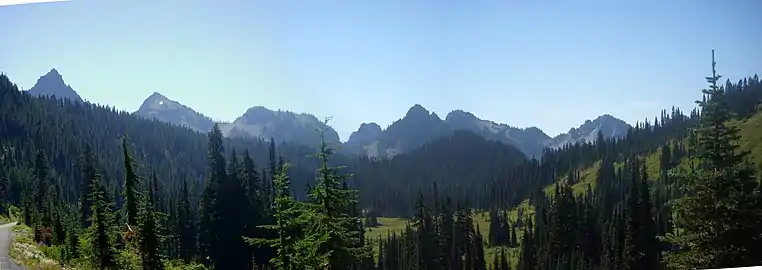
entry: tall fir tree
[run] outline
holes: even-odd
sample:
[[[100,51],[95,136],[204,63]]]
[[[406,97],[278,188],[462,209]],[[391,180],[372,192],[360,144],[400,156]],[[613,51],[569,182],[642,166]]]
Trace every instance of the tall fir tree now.
[[[117,252],[114,247],[113,224],[113,212],[109,201],[106,196],[106,190],[100,182],[100,174],[96,171],[95,178],[92,182],[90,198],[92,203],[91,210],[91,225],[88,232],[90,241],[89,246],[91,247],[90,256],[92,265],[97,269],[117,269]]]
[[[186,262],[193,260],[196,253],[196,248],[197,234],[195,226],[195,222],[193,213],[191,209],[189,192],[187,182],[183,181],[177,210],[178,216],[177,220],[179,231],[179,253],[181,259]]]
[[[320,130],[321,146],[316,155],[321,164],[317,172],[316,183],[310,194],[310,201],[316,208],[314,226],[310,226],[314,232],[325,236],[327,240],[321,247],[321,252],[328,255],[329,260],[327,268],[333,270],[350,269],[370,255],[362,244],[362,237],[359,230],[355,230],[360,223],[358,216],[353,214],[357,200],[354,190],[346,189],[345,182],[349,176],[339,174],[340,167],[330,167],[329,158],[333,155],[334,151],[324,139],[325,130]]]
[[[325,234],[308,233],[304,234],[299,232],[305,228],[314,218],[314,210],[307,204],[296,201],[291,194],[290,181],[287,175],[289,164],[286,162],[275,177],[274,185],[275,195],[273,209],[275,224],[259,226],[272,231],[278,236],[274,239],[264,238],[245,238],[250,245],[259,246],[270,246],[276,249],[276,255],[270,260],[270,266],[274,269],[292,270],[303,269],[317,270],[326,268],[328,264],[328,254],[322,252],[321,247],[328,239]]]
[[[141,261],[141,265],[143,269],[159,270],[164,269],[164,267],[161,256],[160,243],[161,237],[159,234],[159,221],[152,202],[154,193],[149,191],[143,200],[139,215],[139,249]]]
[[[127,137],[122,137],[122,146],[124,161],[124,171],[125,173],[123,187],[123,195],[125,200],[127,220],[127,224],[132,225],[137,225],[138,207],[138,200],[139,192],[138,194],[139,179],[135,171],[135,163],[129,151],[128,146]]]
[[[80,159],[81,181],[79,185],[80,187],[80,219],[82,228],[86,228],[89,227],[90,223],[91,210],[92,202],[89,195],[92,193],[93,182],[96,178],[96,164],[93,152],[89,144],[85,144]]]
[[[695,148],[702,165],[687,175],[681,175],[688,181],[686,196],[678,200],[675,210],[677,216],[676,223],[679,234],[671,234],[670,241],[680,249],[670,255],[670,262],[674,267],[689,268],[726,268],[758,265],[762,264],[761,248],[762,238],[762,216],[760,200],[755,190],[757,184],[755,174],[747,160],[747,153],[738,149],[739,136],[737,127],[727,124],[731,117],[726,92],[716,84],[721,76],[715,71],[714,51],[712,51],[712,76],[706,78],[710,85],[709,89],[703,90],[704,100],[697,102],[701,108],[700,124],[696,132]]]

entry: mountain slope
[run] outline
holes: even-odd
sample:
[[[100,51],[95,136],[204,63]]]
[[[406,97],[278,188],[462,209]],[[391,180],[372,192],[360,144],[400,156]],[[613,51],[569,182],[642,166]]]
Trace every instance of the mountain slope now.
[[[191,185],[201,187],[208,176],[208,139],[206,135],[166,123],[149,120],[124,112],[116,111],[110,108],[85,102],[77,103],[62,103],[48,97],[34,97],[22,94],[6,75],[0,75],[0,116],[0,164],[5,160],[29,160],[37,150],[44,150],[50,158],[52,169],[61,182],[62,196],[74,202],[79,193],[81,174],[79,160],[86,144],[92,148],[106,183],[113,187],[119,187],[124,165],[120,137],[126,135],[129,139],[134,156],[140,161],[141,175],[146,176],[155,172],[165,187],[172,187],[186,181]],[[277,153],[293,164],[289,171],[296,194],[300,193],[314,176],[318,163],[306,155],[314,153],[313,149],[293,144],[277,144]],[[244,150],[248,151],[260,169],[267,165],[269,144],[265,141],[240,138],[226,138],[225,142],[226,158],[234,148],[239,154]],[[12,164],[11,168],[19,167],[18,179],[26,179],[27,170]],[[338,154],[334,161],[345,165],[349,160]],[[8,173],[0,167],[0,173]]]
[[[39,78],[33,87],[26,92],[31,95],[36,96],[54,96],[57,98],[67,99],[80,102],[83,101],[76,91],[73,90],[70,86],[65,83],[61,74],[55,69],[51,69],[49,72]]]
[[[452,131],[436,113],[430,112],[418,103],[409,109],[403,118],[397,120],[384,130],[379,132],[380,127],[374,123],[361,125],[360,129],[352,134],[344,146],[351,152],[364,154],[370,157],[392,157],[399,154],[408,152],[420,147],[425,143],[448,134]]]
[[[164,122],[180,126],[184,126],[203,133],[208,132],[213,127],[214,123],[211,119],[176,101],[170,99],[157,92],[155,92],[145,99],[141,106],[132,114],[148,119],[155,119]]]
[[[436,182],[443,192],[456,190],[460,194],[476,194],[488,183],[502,176],[504,172],[527,161],[522,152],[515,147],[495,141],[487,140],[482,136],[469,131],[459,130],[430,141],[411,151],[399,154],[387,159],[362,158],[350,168],[361,191],[369,191],[361,195],[364,205],[371,205],[381,213],[404,213],[409,209],[410,201],[403,199],[397,200],[396,197],[415,198],[419,190],[429,188],[432,182]],[[382,201],[382,205],[375,204]]]
[[[334,144],[339,144],[340,142],[338,133],[332,128],[321,121],[313,115],[304,113],[299,114],[287,111],[274,111],[261,106],[257,106],[251,108],[233,122],[228,124],[222,124],[220,127],[224,134],[229,137],[248,137],[268,139],[273,138],[280,141],[291,142],[307,146],[317,146],[320,142],[320,137],[316,130],[325,129],[325,141]]]
[[[571,144],[584,141],[589,142],[594,142],[597,138],[598,131],[602,134],[604,138],[620,138],[626,136],[628,130],[632,127],[627,123],[608,114],[605,114],[593,120],[588,120],[577,128],[571,128],[568,133],[561,134],[551,139],[545,143],[545,146],[552,148],[557,148],[562,147],[567,144]]]
[[[625,136],[630,126],[623,121],[606,114],[588,122],[577,128],[572,128],[569,132],[552,138],[536,127],[520,128],[481,119],[471,113],[460,110],[456,110],[449,113],[443,121],[435,113],[431,113],[420,105],[416,104],[408,110],[404,117],[391,124],[387,129],[383,130],[374,123],[364,124],[355,132],[351,136],[345,145],[352,153],[363,154],[372,157],[390,157],[401,153],[405,153],[422,146],[425,143],[460,130],[466,130],[479,135],[488,140],[499,142],[516,147],[527,156],[539,158],[546,147],[556,148],[568,143],[594,140],[599,130],[606,138]]]
[[[372,122],[370,123],[362,123],[359,129],[355,132],[351,133],[343,148],[357,155],[364,155],[372,157],[375,157],[379,156],[377,144],[379,138],[383,132],[382,128],[377,124]]]
[[[525,154],[530,157],[534,156],[537,157],[542,153],[543,145],[550,137],[537,127],[519,128],[486,120],[480,119],[471,113],[460,110],[455,110],[448,114],[445,121],[453,130],[468,130],[476,133],[484,137],[489,140],[492,140],[515,146]]]
[[[444,120],[427,110],[423,106],[416,104],[408,110],[404,117],[396,121],[384,130],[374,123],[364,123],[350,137],[342,149],[348,153],[373,157],[390,157],[413,150],[432,140],[450,134],[456,130],[466,130],[476,133],[489,140],[497,141],[517,147],[528,157],[539,157],[545,147],[557,148],[569,143],[594,140],[599,130],[607,138],[624,136],[630,126],[626,123],[607,114],[599,117],[552,139],[537,127],[520,128],[481,119],[471,113],[460,110],[451,111]],[[312,115],[304,113],[298,114],[286,111],[274,111],[260,106],[251,108],[232,123],[220,123],[220,127],[226,136],[231,137],[275,138],[280,141],[312,146],[319,144],[319,137],[314,131],[322,128],[326,129],[326,142],[340,144],[337,132]],[[208,132],[214,123],[211,119],[189,107],[155,92],[143,101],[140,107],[134,114],[147,119],[151,119],[186,127],[199,132]],[[38,80],[34,87],[27,92],[36,96],[43,95],[82,101],[81,97],[69,86],[65,84],[62,77],[57,70],[53,69]]]

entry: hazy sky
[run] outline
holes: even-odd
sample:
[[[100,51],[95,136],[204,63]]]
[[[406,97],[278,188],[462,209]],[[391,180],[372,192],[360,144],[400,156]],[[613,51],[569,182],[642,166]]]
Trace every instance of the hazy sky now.
[[[163,1],[77,0],[68,2],[0,7],[0,70],[25,89],[32,87],[38,77],[55,67],[83,98],[133,112],[155,90],[215,119],[231,121],[253,106],[312,113],[319,117],[333,116],[332,124],[344,140],[363,122],[375,121],[384,128],[403,115],[416,102],[444,117],[450,110],[463,109],[483,118],[520,127],[537,126],[552,136],[606,112],[631,123],[658,115],[660,110],[675,105],[692,108],[710,71],[710,50],[717,49],[718,72],[733,80],[762,71],[762,0],[578,1],[381,0],[344,1],[338,0],[285,0]]]

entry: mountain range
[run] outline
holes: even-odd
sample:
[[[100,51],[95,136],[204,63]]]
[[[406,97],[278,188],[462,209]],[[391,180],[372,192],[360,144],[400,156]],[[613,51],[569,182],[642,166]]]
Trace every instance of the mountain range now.
[[[345,143],[341,143],[338,133],[312,114],[269,109],[261,106],[254,106],[232,122],[222,122],[218,123],[224,134],[229,137],[259,137],[264,139],[277,138],[282,141],[316,147],[320,142],[320,136],[315,130],[320,129],[324,130],[324,138],[328,143],[342,144],[341,148],[344,152],[372,157],[389,157],[416,149],[433,140],[449,135],[458,130],[470,131],[487,139],[514,146],[529,157],[540,157],[544,148],[558,148],[567,144],[585,141],[595,141],[599,132],[606,138],[625,136],[631,126],[625,122],[610,115],[605,114],[592,120],[587,120],[581,125],[555,137],[551,137],[536,127],[520,128],[479,118],[472,113],[461,110],[455,110],[447,114],[444,119],[420,105],[415,103],[404,116],[384,129],[376,123],[362,123],[357,131],[353,132]],[[146,98],[134,115],[149,119],[153,119],[188,128],[200,132],[208,132],[215,123],[211,118],[157,92]],[[35,96],[48,95],[80,102],[84,100],[70,86],[65,84],[62,76],[56,69],[52,70],[38,79],[36,83],[27,93]]]

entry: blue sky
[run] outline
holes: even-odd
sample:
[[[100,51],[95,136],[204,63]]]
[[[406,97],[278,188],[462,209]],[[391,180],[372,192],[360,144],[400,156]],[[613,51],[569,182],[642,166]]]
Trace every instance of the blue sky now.
[[[710,50],[716,48],[719,73],[734,80],[762,71],[761,0],[582,1],[378,0],[356,1],[328,0],[123,1],[76,0],[68,2],[0,7],[0,70],[25,89],[31,88],[38,77],[55,67],[84,99],[134,112],[154,90],[216,119],[231,121],[253,106],[312,113],[319,117],[333,116],[332,124],[344,140],[363,122],[375,121],[384,128],[403,115],[416,102],[443,117],[455,108],[469,111],[482,118],[521,127],[537,126],[552,136],[606,112],[631,123],[658,115],[660,110],[675,105],[691,109],[710,70]]]

